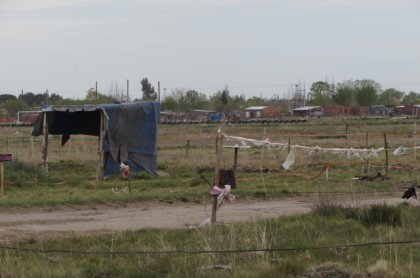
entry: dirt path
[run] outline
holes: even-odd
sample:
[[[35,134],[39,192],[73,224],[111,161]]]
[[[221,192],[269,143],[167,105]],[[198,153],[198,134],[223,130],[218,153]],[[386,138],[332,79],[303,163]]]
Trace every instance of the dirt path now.
[[[22,239],[57,238],[74,235],[108,233],[115,231],[134,230],[149,228],[183,228],[197,225],[210,216],[211,204],[179,203],[172,204],[145,202],[130,204],[124,207],[105,205],[93,207],[68,207],[56,209],[29,208],[9,209],[3,210],[0,214],[0,241],[6,241]],[[228,223],[255,220],[308,212],[313,208],[318,198],[308,198],[296,197],[284,199],[268,200],[237,201],[223,205],[218,212],[217,219],[218,223]],[[361,205],[384,203],[395,204],[403,202],[398,196],[375,196],[368,199],[350,200],[339,200],[342,204],[362,206]],[[419,202],[411,200],[413,204]]]

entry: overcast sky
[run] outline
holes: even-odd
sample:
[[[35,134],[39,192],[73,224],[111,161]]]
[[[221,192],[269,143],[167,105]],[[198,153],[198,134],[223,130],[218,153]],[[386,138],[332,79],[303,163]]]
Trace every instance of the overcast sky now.
[[[131,98],[140,97],[140,80],[146,76],[156,88],[158,80],[167,93],[176,88],[194,89],[210,95],[228,85],[231,94],[270,97],[275,94],[284,95],[292,85],[301,82],[308,90],[313,81],[325,80],[338,82],[351,79],[372,79],[380,83],[383,89],[393,87],[406,92],[412,90],[420,93],[420,1],[414,0],[136,0],[0,0],[0,93],[11,93],[17,95],[23,90],[41,93],[48,89],[65,97],[84,98],[88,89],[98,81],[98,90],[105,94],[112,84],[118,83],[121,87],[126,88],[126,80],[130,79],[130,94]]]

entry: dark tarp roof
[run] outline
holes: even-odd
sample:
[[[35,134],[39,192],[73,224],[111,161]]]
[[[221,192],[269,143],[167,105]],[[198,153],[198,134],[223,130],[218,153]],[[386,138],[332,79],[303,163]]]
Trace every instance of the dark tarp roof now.
[[[160,111],[159,103],[155,102],[143,102],[139,103],[119,104],[90,105],[58,107],[50,106],[44,108],[42,111],[48,115],[48,128],[49,134],[58,135],[62,135],[62,146],[68,141],[71,135],[79,134],[99,136],[100,130],[101,111],[104,115],[104,138],[102,148],[104,152],[105,165],[104,166],[104,175],[116,174],[120,172],[119,167],[121,161],[129,165],[131,171],[136,172],[145,171],[154,174],[156,173],[157,151],[156,145]],[[43,134],[43,114],[42,112],[38,118],[31,136],[38,136]]]

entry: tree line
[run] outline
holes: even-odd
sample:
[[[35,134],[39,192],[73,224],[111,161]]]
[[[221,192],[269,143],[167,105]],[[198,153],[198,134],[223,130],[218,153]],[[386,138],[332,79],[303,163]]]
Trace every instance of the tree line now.
[[[321,106],[330,105],[365,106],[370,106],[379,104],[386,105],[415,104],[420,104],[420,94],[413,91],[406,93],[393,88],[382,89],[380,84],[373,80],[348,80],[334,84],[323,81],[312,82],[309,92],[302,91],[298,86],[290,92],[290,99],[296,106],[311,105]],[[161,99],[161,110],[165,111],[186,112],[196,109],[212,110],[226,113],[241,110],[250,106],[258,106],[267,105],[279,99],[256,97],[246,98],[244,94],[238,95],[231,95],[228,86],[209,96],[196,90],[175,89]],[[76,99],[64,98],[56,93],[48,94],[48,92],[36,94],[32,92],[23,93],[17,96],[10,94],[0,94],[0,116],[7,116],[14,117],[18,111],[30,110],[45,105],[71,105],[94,104],[128,102],[132,100],[117,83],[110,86],[107,93],[101,93],[92,88],[87,91],[84,99]],[[132,101],[143,101],[158,100],[159,96],[147,78],[143,78],[140,82],[142,91],[139,98],[136,98]]]

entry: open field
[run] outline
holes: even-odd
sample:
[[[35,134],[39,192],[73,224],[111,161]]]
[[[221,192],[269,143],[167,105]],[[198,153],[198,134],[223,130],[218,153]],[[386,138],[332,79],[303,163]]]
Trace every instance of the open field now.
[[[327,262],[335,263],[324,267],[337,272],[370,277],[415,277],[419,271],[420,254],[417,243],[338,248],[310,249],[321,246],[348,245],[367,242],[417,241],[420,231],[416,225],[420,219],[420,211],[415,200],[409,200],[412,205],[379,206],[380,216],[377,224],[369,209],[343,208],[343,204],[358,206],[388,202],[392,204],[403,203],[400,197],[410,184],[418,180],[418,156],[413,147],[417,146],[414,119],[322,119],[296,124],[230,125],[225,126],[225,134],[261,140],[268,138],[271,142],[286,143],[290,141],[292,145],[344,148],[384,148],[385,133],[388,146],[388,178],[369,181],[353,181],[353,176],[360,175],[376,176],[377,171],[385,174],[386,152],[382,151],[368,160],[340,154],[310,152],[298,149],[293,167],[287,172],[281,166],[287,156],[287,148],[254,147],[239,150],[238,167],[236,175],[237,187],[233,192],[237,199],[234,203],[225,205],[219,212],[218,221],[230,224],[198,229],[182,229],[206,219],[209,209],[209,186],[198,174],[199,169],[210,182],[214,174],[217,125],[162,125],[159,132],[158,157],[159,178],[141,174],[131,176],[132,194],[126,193],[127,182],[117,177],[110,177],[98,182],[94,180],[97,155],[97,138],[85,136],[75,136],[62,148],[59,137],[50,136],[49,175],[45,177],[41,165],[41,138],[30,138],[30,128],[2,128],[0,134],[0,153],[12,153],[15,161],[6,163],[6,196],[1,198],[0,231],[6,246],[20,250],[0,248],[1,275],[11,277],[28,276],[30,272],[38,276],[88,276],[93,277],[138,276],[140,269],[145,277],[214,277],[268,277],[310,275],[313,268]],[[233,164],[233,149],[225,148],[222,157],[222,168],[230,168]],[[250,252],[205,253],[171,252],[175,250],[245,250]],[[395,157],[391,152],[401,145],[408,148],[405,155]],[[70,250],[85,250],[81,253],[50,252],[49,249]],[[325,172],[320,172],[326,163],[330,163],[327,182]],[[297,251],[274,251],[269,248],[293,248]],[[135,253],[139,251],[171,251],[167,253]],[[84,251],[97,251],[101,254],[83,254]],[[135,252],[117,255],[114,251]],[[212,266],[222,265],[221,269]]]

